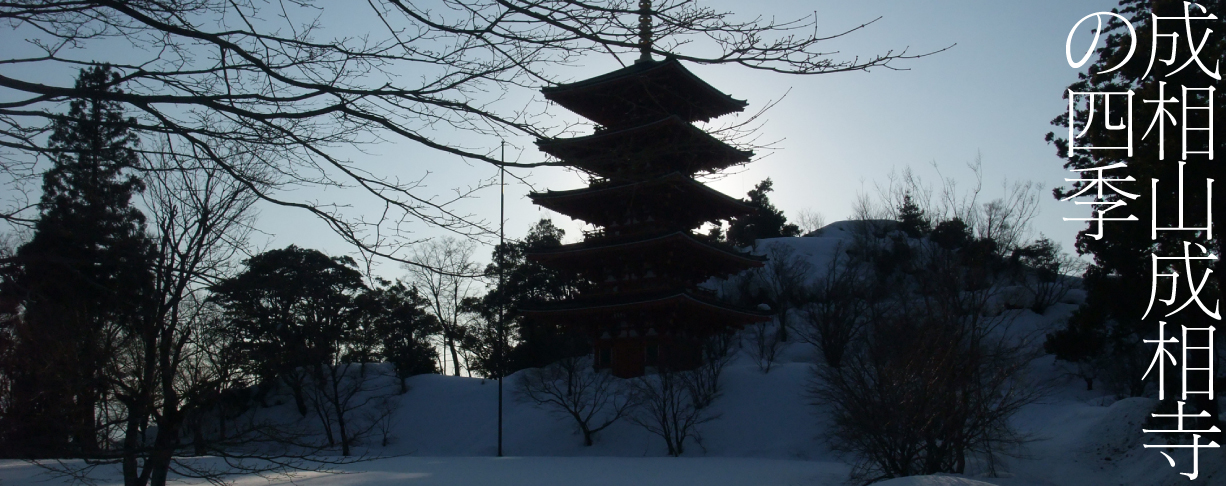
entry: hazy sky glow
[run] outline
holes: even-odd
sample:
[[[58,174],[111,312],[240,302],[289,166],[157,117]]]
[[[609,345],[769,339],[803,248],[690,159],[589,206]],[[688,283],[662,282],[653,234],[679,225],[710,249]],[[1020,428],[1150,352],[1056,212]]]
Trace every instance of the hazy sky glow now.
[[[711,186],[738,198],[767,176],[775,182],[772,200],[790,216],[806,208],[821,212],[829,222],[847,217],[859,193],[875,194],[875,184],[886,183],[889,173],[910,167],[933,185],[940,181],[933,162],[945,177],[956,177],[964,188],[971,184],[968,164],[980,154],[984,165],[984,201],[998,197],[1003,180],[1032,180],[1042,186],[1042,211],[1034,223],[1034,236],[1043,233],[1068,247],[1084,223],[1061,221],[1062,217],[1084,216],[1081,208],[1054,200],[1049,192],[1070,176],[1043,135],[1057,129],[1049,123],[1068,109],[1062,94],[1078,73],[1065,62],[1064,43],[1070,29],[1082,16],[1116,6],[1110,0],[1074,2],[1048,0],[1027,2],[834,2],[703,2],[738,14],[793,18],[817,12],[821,33],[834,33],[882,17],[878,22],[829,44],[836,57],[867,56],[892,49],[920,53],[958,44],[946,52],[896,65],[906,71],[879,70],[811,76],[790,76],[733,66],[686,66],[717,88],[750,103],[747,114],[787,94],[765,117],[760,140],[781,140],[775,151]],[[526,196],[530,188],[518,182],[507,188],[507,235],[519,237],[540,217],[549,217],[568,230],[568,240],[577,239],[581,223],[533,206]],[[267,227],[277,234],[272,246],[294,243],[327,247],[328,251],[345,251],[330,238],[320,238],[323,228],[277,211],[264,211]],[[497,171],[490,166],[452,161],[449,168],[431,167],[430,186],[443,192]],[[583,182],[575,173],[548,168],[518,172],[538,190],[579,188]],[[620,67],[610,57],[593,58],[583,66],[557,67],[563,79],[578,80]],[[497,190],[492,188],[464,206],[491,223],[497,220]],[[522,161],[541,160],[529,140],[511,140],[525,151],[509,150]],[[574,116],[556,104],[545,108],[551,116],[570,119]],[[377,152],[415,154],[415,147],[379,147]],[[1088,43],[1090,22],[1086,23],[1077,39]],[[424,161],[438,157],[423,153]],[[380,272],[395,275],[393,267]]]
[[[1043,135],[1056,129],[1049,122],[1068,109],[1062,94],[1078,73],[1065,62],[1064,43],[1070,29],[1082,16],[1116,6],[1112,0],[999,2],[963,1],[881,1],[877,2],[789,1],[744,2],[700,0],[700,4],[736,12],[739,16],[790,19],[817,14],[820,34],[829,35],[883,17],[868,27],[828,43],[834,58],[866,57],[892,50],[917,54],[957,45],[934,56],[894,64],[903,71],[886,70],[793,77],[736,66],[686,66],[717,88],[751,104],[745,116],[783,97],[763,118],[759,141],[778,140],[777,149],[733,174],[710,183],[715,188],[738,198],[767,176],[775,181],[772,200],[792,218],[804,208],[822,213],[828,222],[847,218],[859,193],[875,194],[875,184],[885,184],[890,173],[910,167],[931,184],[938,184],[940,176],[957,178],[963,188],[970,185],[968,162],[983,157],[985,201],[998,197],[1003,180],[1031,180],[1043,186],[1042,211],[1034,223],[1034,236],[1043,233],[1068,247],[1085,223],[1061,221],[1061,217],[1081,217],[1089,211],[1052,199],[1051,189],[1070,176]],[[495,167],[432,151],[404,139],[365,144],[351,155],[370,172],[424,183],[424,194],[435,194],[438,201],[498,174]],[[581,223],[533,206],[526,196],[530,190],[564,190],[583,186],[582,177],[557,167],[515,171],[507,191],[507,235],[518,238],[540,217],[550,217],[567,231],[568,241],[578,240]],[[293,244],[342,255],[355,253],[319,221],[304,212],[262,205],[257,242],[262,248],[278,248]],[[559,126],[577,117],[527,90],[505,94],[487,93],[506,112],[526,105],[528,110],[547,113]],[[363,32],[369,20],[363,9],[341,10],[336,3],[323,2],[325,33]],[[454,205],[458,213],[471,213],[494,229],[498,218],[498,190],[494,186]],[[303,200],[335,200],[351,205],[350,213],[377,217],[382,208],[345,192],[308,188],[289,196]],[[621,67],[612,56],[586,58],[581,65],[556,67],[559,80],[575,81]],[[508,139],[508,158],[530,163],[544,159],[527,137]],[[474,138],[471,134],[440,131],[435,136],[496,152],[497,140]],[[441,235],[439,230],[411,220],[406,227],[421,239]],[[395,278],[403,273],[395,263],[380,264],[378,274]],[[1092,22],[1085,23],[1073,51],[1084,52]],[[0,40],[14,47],[14,32],[7,32]],[[65,73],[45,73],[61,85]],[[482,260],[488,259],[490,246],[477,251]]]

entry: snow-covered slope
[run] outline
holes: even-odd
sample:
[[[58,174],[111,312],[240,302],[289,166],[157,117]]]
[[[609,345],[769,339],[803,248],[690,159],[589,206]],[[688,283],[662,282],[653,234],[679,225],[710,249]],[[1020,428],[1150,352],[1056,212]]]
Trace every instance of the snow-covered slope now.
[[[1013,459],[998,468],[999,478],[977,476],[975,480],[1004,485],[1057,484],[1183,484],[1186,480],[1154,450],[1142,450],[1142,424],[1153,400],[1137,398],[1117,401],[1103,391],[1085,392],[1083,382],[1069,378],[1050,355],[1035,360],[1032,376],[1052,389],[1043,400],[1024,409],[1016,418],[1016,425],[1034,439],[1027,448],[1025,459]],[[806,394],[816,352],[808,345],[792,342],[775,368],[765,375],[742,351],[724,372],[725,394],[713,405],[720,418],[702,426],[702,445],[689,447],[686,457],[735,457],[814,461],[845,476],[847,469],[831,451],[823,436],[823,418]],[[396,429],[397,441],[385,452],[423,456],[492,456],[496,446],[496,382],[470,378],[431,376],[412,377],[410,392],[404,396]],[[515,399],[512,375],[506,383],[504,448],[509,456],[585,456],[656,457],[666,455],[662,440],[624,420],[599,434],[593,447],[585,447],[566,417],[556,416]],[[824,268],[850,236],[846,223],[833,223],[818,237],[759,240],[759,252],[772,245],[788,245],[818,268]],[[1067,302],[1054,305],[1043,316],[1024,309],[1006,311],[1017,313],[1016,330],[1038,336],[1062,322],[1075,308],[1081,292],[1074,292]],[[1221,455],[1202,450],[1200,485],[1223,479]],[[948,476],[925,482],[897,484],[958,485]],[[1191,458],[1173,454],[1182,468]]]
[[[687,444],[687,455],[700,456],[756,457],[788,459],[832,459],[820,441],[819,421],[804,393],[811,366],[806,362],[785,363],[764,375],[749,360],[737,359],[724,372],[725,393],[712,407],[719,418],[702,426],[702,444]],[[497,385],[495,381],[472,378],[425,375],[409,379],[410,392],[403,396],[395,427],[396,441],[384,452],[395,454],[433,455],[493,455],[496,451],[497,403]],[[581,436],[575,432],[570,418],[554,415],[516,398],[513,383],[518,375],[511,375],[505,383],[504,422],[504,452],[509,455],[610,456],[664,456],[666,451],[662,440],[627,421],[619,422],[598,434],[593,446],[585,447]]]
[[[516,399],[513,374],[505,383],[504,448],[507,458],[496,458],[497,382],[475,378],[431,375],[412,377],[396,411],[390,446],[364,449],[368,454],[393,457],[346,466],[344,470],[364,473],[297,478],[299,484],[396,485],[478,484],[533,485],[585,484],[734,485],[738,484],[823,485],[843,483],[850,469],[831,452],[824,438],[825,422],[805,392],[813,376],[814,349],[801,343],[791,343],[772,372],[765,374],[742,351],[724,371],[724,394],[712,405],[719,418],[701,426],[702,444],[689,444],[683,458],[666,457],[663,441],[625,420],[599,433],[593,446],[585,447],[567,417],[557,416]],[[1051,392],[1041,401],[1024,408],[1014,419],[1019,429],[1033,437],[1022,459],[1011,459],[997,467],[998,477],[988,477],[978,472],[968,475],[901,478],[880,483],[884,486],[941,486],[1136,485],[1226,484],[1221,449],[1201,451],[1200,478],[1193,484],[1180,474],[1191,461],[1187,454],[1173,454],[1179,466],[1172,469],[1157,451],[1142,449],[1142,424],[1154,401],[1138,398],[1117,401],[1103,392],[1085,392],[1083,382],[1068,379],[1050,355],[1035,360],[1031,376],[1050,385]],[[773,244],[789,245],[820,269],[829,262],[848,232],[835,222],[820,236],[759,241],[759,250]],[[1068,316],[1077,305],[1061,302],[1040,316],[1026,309],[1014,310],[1020,329],[1039,336]],[[21,485],[36,478],[37,469],[23,463],[5,462],[0,463],[0,482]],[[242,478],[238,484],[267,484],[262,478]],[[296,414],[287,402],[280,413]]]

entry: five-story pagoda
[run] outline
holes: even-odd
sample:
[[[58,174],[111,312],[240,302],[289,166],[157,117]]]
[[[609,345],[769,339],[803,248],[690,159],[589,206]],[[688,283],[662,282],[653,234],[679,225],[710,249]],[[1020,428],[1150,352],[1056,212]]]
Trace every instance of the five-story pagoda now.
[[[688,369],[701,365],[701,346],[710,335],[771,318],[767,313],[738,308],[720,301],[715,294],[697,286],[712,277],[725,276],[762,265],[762,258],[741,253],[693,232],[704,224],[750,213],[754,209],[693,179],[696,174],[716,172],[732,165],[748,162],[753,153],[736,149],[691,124],[743,110],[746,103],[723,94],[691,73],[675,59],[656,61],[650,58],[649,18],[643,16],[642,57],[631,66],[590,79],[541,89],[546,98],[598,124],[594,134],[582,137],[538,140],[539,149],[592,176],[589,188],[529,194],[536,204],[600,227],[579,243],[531,253],[527,257],[545,266],[576,275],[596,285],[575,299],[522,309],[526,318],[552,322],[590,336],[597,368],[609,368],[619,377],[641,376],[650,366]]]

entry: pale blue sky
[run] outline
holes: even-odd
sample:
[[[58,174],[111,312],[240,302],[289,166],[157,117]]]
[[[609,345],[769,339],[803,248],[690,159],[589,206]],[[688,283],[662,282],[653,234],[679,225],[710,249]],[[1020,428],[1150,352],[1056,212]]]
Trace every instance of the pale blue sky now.
[[[1055,128],[1048,123],[1068,108],[1061,95],[1078,73],[1065,62],[1064,44],[1070,28],[1084,15],[1114,7],[1112,0],[1035,0],[1023,2],[943,1],[767,1],[699,0],[703,4],[742,15],[789,19],[817,13],[820,34],[829,35],[883,16],[871,26],[828,44],[838,58],[865,57],[891,50],[921,53],[957,44],[953,49],[925,58],[895,64],[906,71],[887,70],[795,77],[734,66],[687,66],[722,91],[749,102],[748,114],[787,94],[784,100],[767,113],[760,131],[761,140],[780,140],[776,151],[711,185],[738,198],[767,176],[775,181],[772,200],[792,218],[804,208],[822,213],[829,222],[847,217],[858,194],[870,193],[892,173],[910,167],[930,182],[937,183],[934,161],[946,177],[958,177],[965,187],[970,172],[965,165],[981,154],[985,179],[984,201],[997,197],[1001,180],[1031,180],[1043,186],[1042,209],[1033,228],[1069,247],[1083,222],[1064,222],[1060,218],[1084,216],[1087,211],[1052,199],[1049,191],[1070,176],[1043,137]],[[446,199],[451,192],[497,174],[494,167],[435,152],[404,140],[365,146],[366,154],[353,154],[370,172],[412,180],[424,178],[424,193]],[[555,168],[515,171],[533,187],[516,181],[507,188],[507,234],[519,238],[536,219],[549,216],[568,231],[568,240],[577,240],[580,223],[533,206],[526,196],[531,189],[573,189],[583,184],[576,174]],[[265,234],[256,238],[262,248],[275,248],[295,244],[336,254],[355,253],[318,220],[304,212],[263,205],[259,225]],[[364,32],[370,20],[363,9],[336,9],[337,3],[323,2],[325,34]],[[350,204],[349,214],[378,214],[381,208],[347,192],[312,190],[282,196],[299,200],[331,200]],[[498,219],[498,191],[491,187],[456,205],[457,212],[471,213],[493,226]],[[620,67],[610,56],[593,56],[576,65],[556,67],[560,80],[579,80]],[[524,162],[544,160],[529,138],[510,138],[510,156]],[[471,137],[467,133],[439,132],[432,135],[493,149],[498,141]],[[574,120],[575,116],[536,97],[535,110],[544,110],[559,121]],[[412,221],[406,227],[419,239],[440,235],[437,229]],[[5,31],[0,38],[12,56],[21,49],[17,33]],[[534,92],[512,93],[503,106],[527,103]],[[377,273],[389,278],[403,274],[397,264],[383,263]],[[72,77],[67,71],[35,74],[59,83]],[[109,48],[106,55],[143,55]],[[478,258],[488,259],[490,247],[478,249]]]
[[[1062,221],[1061,217],[1084,217],[1085,210],[1052,199],[1049,191],[1070,176],[1043,137],[1055,128],[1048,123],[1068,108],[1061,94],[1078,73],[1065,62],[1064,43],[1070,29],[1082,16],[1114,7],[1113,1],[1080,1],[977,2],[953,1],[844,2],[832,1],[705,2],[740,13],[789,18],[816,11],[824,34],[846,29],[881,16],[881,21],[830,44],[841,56],[866,55],[907,48],[914,54],[958,44],[944,53],[896,65],[907,69],[791,77],[734,66],[688,66],[712,85],[750,103],[749,113],[788,93],[785,99],[768,113],[761,131],[762,140],[781,140],[775,153],[712,185],[725,193],[740,196],[767,176],[776,182],[772,200],[791,217],[804,208],[821,212],[829,222],[847,217],[859,192],[874,193],[874,183],[884,183],[891,172],[910,167],[930,182],[937,183],[936,163],[945,177],[958,177],[963,186],[969,185],[967,163],[982,155],[986,200],[997,197],[1002,180],[1030,180],[1042,185],[1041,212],[1033,223],[1035,236],[1042,233],[1072,249],[1072,240],[1085,223]],[[272,247],[294,243],[345,251],[319,224],[274,209],[264,212],[265,227],[276,233]],[[507,235],[519,237],[540,217],[549,217],[568,230],[569,239],[577,238],[580,223],[533,206],[526,197],[529,187],[517,183],[507,188]],[[423,155],[420,163],[392,164],[410,174],[430,169],[432,188],[444,192],[476,177],[496,173],[492,167],[453,161],[451,167],[439,167],[434,156]],[[577,175],[559,169],[520,171],[537,189],[574,189],[583,183]],[[615,60],[594,57],[582,66],[558,68],[564,79],[577,80],[618,68]],[[497,220],[497,191],[491,189],[465,206],[491,222]],[[527,140],[511,141],[530,148],[518,156],[525,161],[540,159]],[[414,147],[379,147],[387,155],[417,153]],[[573,117],[557,105],[546,108],[556,117]],[[385,264],[380,273],[398,275],[396,267]],[[489,248],[479,250],[481,259],[488,258]],[[436,233],[423,227],[422,235]]]

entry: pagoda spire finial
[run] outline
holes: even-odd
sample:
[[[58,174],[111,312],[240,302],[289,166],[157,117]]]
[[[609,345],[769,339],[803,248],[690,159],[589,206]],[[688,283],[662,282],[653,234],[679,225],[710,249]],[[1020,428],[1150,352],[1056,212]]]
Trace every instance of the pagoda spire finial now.
[[[652,43],[651,0],[640,0],[639,5],[639,24],[640,56],[636,63],[651,62],[651,54]]]

